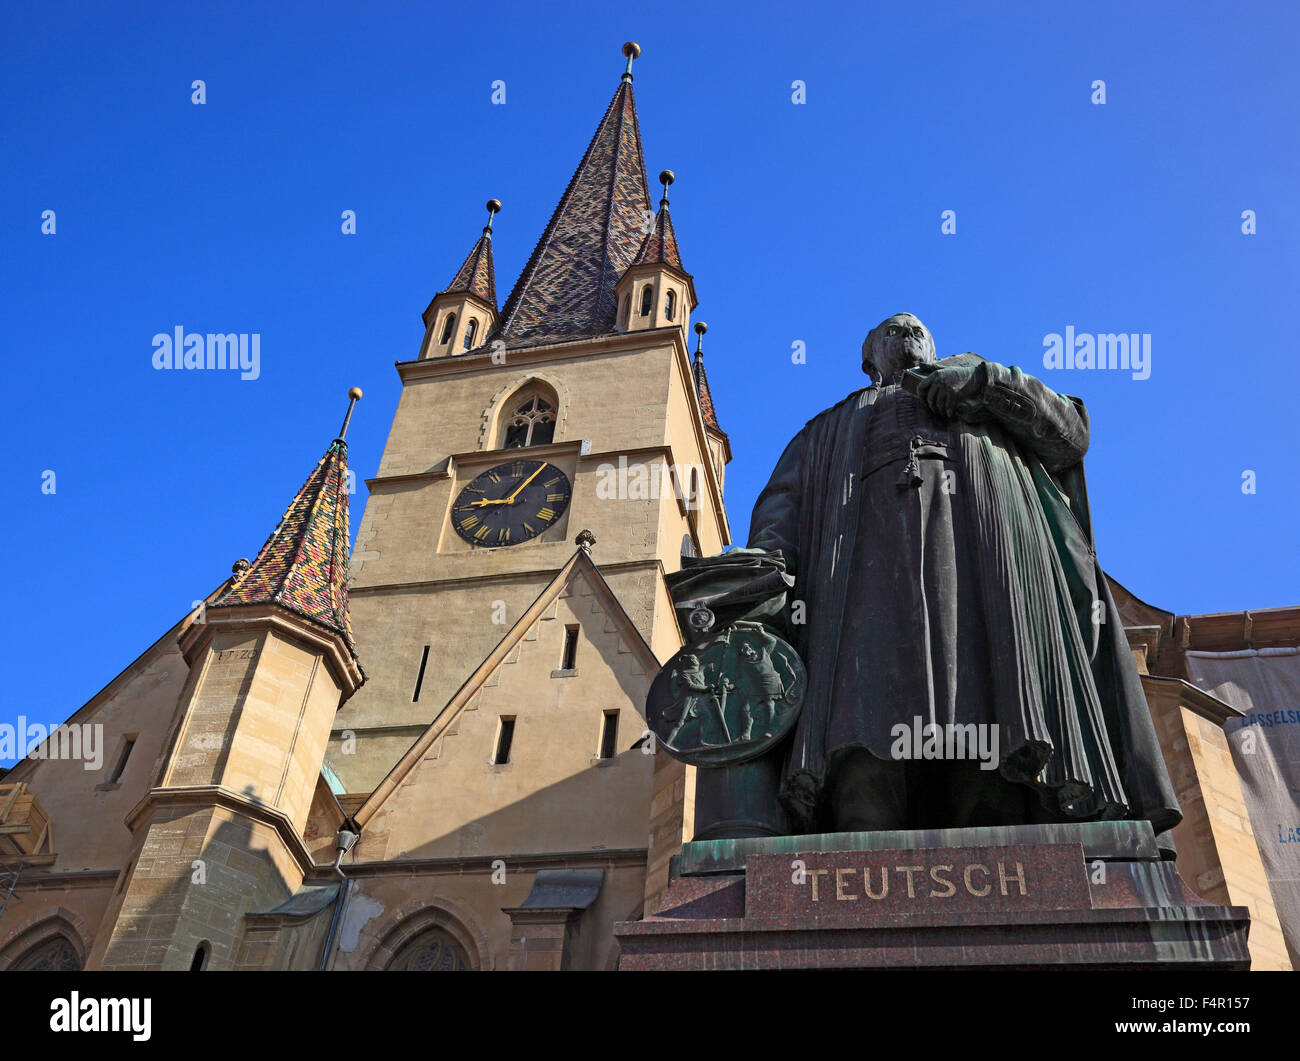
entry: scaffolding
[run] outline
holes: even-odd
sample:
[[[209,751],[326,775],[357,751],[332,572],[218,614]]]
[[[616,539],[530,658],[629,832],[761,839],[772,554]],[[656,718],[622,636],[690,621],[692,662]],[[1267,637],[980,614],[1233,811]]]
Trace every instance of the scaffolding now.
[[[25,783],[0,781],[0,919],[4,914],[10,899],[21,901],[21,896],[15,894],[23,871],[33,865],[47,864],[53,860],[53,831],[50,819]]]
[[[22,871],[25,867],[25,861],[19,860],[16,864],[0,862],[0,919],[2,919],[8,902],[11,897],[20,902],[22,897],[15,894]]]

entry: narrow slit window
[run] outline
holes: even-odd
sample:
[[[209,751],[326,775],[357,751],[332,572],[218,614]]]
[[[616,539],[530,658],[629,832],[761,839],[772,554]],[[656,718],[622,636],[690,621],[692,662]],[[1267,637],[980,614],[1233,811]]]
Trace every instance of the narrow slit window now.
[[[412,702],[418,702],[425,673],[430,649],[430,645],[424,646],[413,693]]]
[[[676,292],[670,289],[666,294],[665,303],[665,316],[667,320],[671,321],[675,319],[676,297]]]
[[[564,671],[571,671],[575,669],[576,661],[576,652],[578,636],[578,625],[571,625],[565,627],[565,638],[560,668]]]
[[[478,323],[477,319],[471,318],[467,325],[464,337],[464,349],[468,350],[473,348],[474,341],[476,336]]]
[[[123,746],[109,781],[110,784],[115,784],[119,782],[122,776],[134,746],[136,737],[129,737],[124,740]]]
[[[615,757],[619,714],[617,710],[604,712],[602,727],[599,758],[608,759]]]
[[[640,309],[640,315],[643,317],[649,316],[653,307],[654,293],[652,285],[646,285],[643,291]]]
[[[208,955],[208,944],[205,942],[199,944],[195,951],[190,967],[190,971],[202,971],[205,967]]]
[[[509,763],[515,724],[515,719],[502,716],[500,720],[496,746],[493,761],[494,765],[501,765]]]
[[[445,345],[451,340],[455,332],[456,322],[456,314],[450,314],[446,319],[440,341],[440,345]]]

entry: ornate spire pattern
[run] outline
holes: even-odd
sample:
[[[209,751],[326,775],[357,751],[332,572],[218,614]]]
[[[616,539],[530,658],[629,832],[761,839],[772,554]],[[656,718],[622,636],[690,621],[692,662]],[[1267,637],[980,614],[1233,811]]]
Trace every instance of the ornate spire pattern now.
[[[317,464],[248,569],[211,605],[208,609],[256,604],[276,604],[342,636],[355,659],[356,653],[350,622],[347,581],[350,532],[347,486],[347,442],[336,438]]]
[[[685,273],[666,199],[662,203],[651,230],[647,235],[633,264],[667,264]]]
[[[620,84],[562,198],[505,305],[498,333],[510,347],[530,346],[613,333],[616,311],[615,283],[640,251],[651,215],[650,198],[631,82],[629,77]]]
[[[490,305],[495,312],[497,308],[493,255],[490,229],[486,228],[448,286],[442,293],[468,293],[474,295]]]
[[[692,368],[692,372],[705,426],[722,433],[716,414],[701,354],[697,348]]]

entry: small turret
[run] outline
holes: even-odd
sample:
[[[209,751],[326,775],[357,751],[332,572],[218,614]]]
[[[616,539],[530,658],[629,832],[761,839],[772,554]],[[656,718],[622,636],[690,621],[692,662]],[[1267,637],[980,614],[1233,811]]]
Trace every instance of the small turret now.
[[[486,205],[488,220],[480,237],[462,264],[448,287],[436,295],[424,312],[425,336],[419,357],[426,358],[463,354],[482,345],[498,323],[498,315],[492,247],[492,227],[494,215],[502,209],[500,201],[492,198]]]
[[[684,339],[690,314],[698,304],[691,275],[684,270],[670,214],[667,190],[676,178],[671,170],[664,170],[658,175],[664,189],[659,209],[635,259],[620,279],[616,289],[618,300],[617,330],[625,332],[676,326],[682,328]]]
[[[331,443],[252,562],[239,561],[227,586],[182,632],[179,647],[190,669],[169,742],[150,789],[125,820],[133,835],[130,858],[104,919],[111,928],[96,939],[87,967],[109,969],[234,969],[251,958],[239,948],[242,914],[282,904],[299,889],[313,861],[303,837],[337,710],[364,681],[351,631],[347,587],[349,532],[345,431],[360,390],[353,387],[340,436]]]

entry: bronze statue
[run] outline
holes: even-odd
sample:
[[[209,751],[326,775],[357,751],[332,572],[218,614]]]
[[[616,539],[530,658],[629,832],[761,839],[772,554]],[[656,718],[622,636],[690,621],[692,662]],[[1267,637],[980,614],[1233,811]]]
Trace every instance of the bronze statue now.
[[[931,334],[915,316],[899,313],[873,329],[862,346],[862,366],[873,382],[809,421],[786,448],[753,510],[748,548],[692,562],[673,580],[674,601],[695,615],[740,599],[773,635],[788,639],[807,669],[807,688],[793,733],[741,778],[736,765],[700,771],[729,800],[744,788],[749,809],[781,800],[785,825],[755,824],[749,833],[932,828],[1129,818],[1150,820],[1159,835],[1181,819],[1120,619],[1094,551],[1082,462],[1090,436],[1083,402],[1057,393],[1024,372],[967,353],[937,361]],[[917,759],[898,727],[994,735],[995,761],[979,762],[945,752]],[[771,615],[752,605],[761,574]]]

